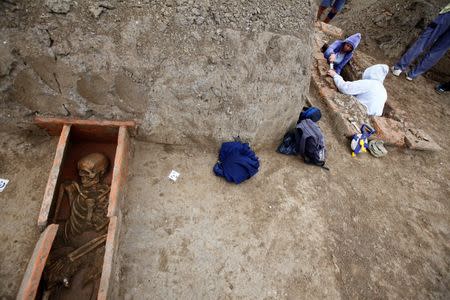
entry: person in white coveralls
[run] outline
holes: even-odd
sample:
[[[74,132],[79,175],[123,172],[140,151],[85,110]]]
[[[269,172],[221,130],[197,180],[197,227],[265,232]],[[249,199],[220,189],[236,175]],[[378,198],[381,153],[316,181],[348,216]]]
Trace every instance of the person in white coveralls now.
[[[387,99],[387,92],[383,84],[383,82],[389,71],[389,67],[384,64],[377,64],[366,69],[364,72],[361,80],[353,81],[346,81],[338,74],[334,70],[330,70],[326,73],[332,77],[337,88],[343,94],[355,96],[359,102],[363,104],[367,109],[368,115],[375,116],[382,116],[384,105]]]

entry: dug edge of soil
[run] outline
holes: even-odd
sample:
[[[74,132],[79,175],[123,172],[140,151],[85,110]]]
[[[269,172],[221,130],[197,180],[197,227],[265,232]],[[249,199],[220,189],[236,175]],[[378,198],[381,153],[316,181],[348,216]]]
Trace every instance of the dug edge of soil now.
[[[17,131],[19,132],[0,132],[0,178],[9,179],[9,183],[0,195],[0,299],[15,299],[21,280],[40,234],[37,225],[37,220],[40,209],[45,188],[52,162],[58,139],[56,138]]]
[[[300,162],[297,158],[280,155],[269,149],[257,151],[262,163],[260,172],[250,180],[238,186],[229,184],[213,175],[212,168],[218,154],[206,150],[135,142],[135,154],[131,167],[123,227],[119,249],[121,256],[120,299],[142,299],[150,296],[156,299],[179,298],[292,298],[413,298],[417,299],[432,298],[444,299],[450,296],[450,229],[450,175],[448,151],[430,153],[391,148],[387,157],[377,159],[368,155],[351,158],[346,142],[334,136],[330,116],[318,101],[313,101],[322,108],[324,115],[320,125],[327,140],[329,172]],[[399,101],[405,108],[408,118],[425,130],[441,145],[449,144],[448,120],[449,99],[434,93],[433,84],[422,78],[413,83],[389,76],[386,82],[390,101]],[[166,177],[173,168],[181,173],[180,179],[173,184]]]

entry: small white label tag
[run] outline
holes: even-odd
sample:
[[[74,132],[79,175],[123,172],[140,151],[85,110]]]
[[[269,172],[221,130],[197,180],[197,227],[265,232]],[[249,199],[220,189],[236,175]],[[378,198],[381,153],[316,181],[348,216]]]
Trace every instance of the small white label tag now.
[[[178,171],[172,170],[168,177],[170,179],[175,182],[178,178],[180,175],[180,173],[176,172]]]
[[[0,177],[0,192],[4,192],[3,191],[5,188],[9,181],[8,179],[1,179]]]

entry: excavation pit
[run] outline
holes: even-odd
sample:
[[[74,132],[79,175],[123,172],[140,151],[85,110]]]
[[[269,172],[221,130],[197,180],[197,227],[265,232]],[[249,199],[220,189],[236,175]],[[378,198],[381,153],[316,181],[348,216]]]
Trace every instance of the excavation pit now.
[[[129,131],[135,127],[134,122],[38,118],[35,121],[38,126],[45,129],[50,135],[59,135],[59,139],[52,168],[51,168],[37,224],[42,233],[37,243],[23,279],[17,299],[107,299],[111,297],[117,254],[117,243],[120,230],[121,212],[121,203],[123,199],[129,154]]]

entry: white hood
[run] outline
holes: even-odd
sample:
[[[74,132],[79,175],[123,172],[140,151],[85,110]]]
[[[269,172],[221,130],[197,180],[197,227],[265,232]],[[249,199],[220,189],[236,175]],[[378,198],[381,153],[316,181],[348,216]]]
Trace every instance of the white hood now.
[[[383,64],[378,64],[370,67],[365,70],[363,74],[362,79],[372,80],[376,80],[382,83],[387,75],[389,71],[389,67],[387,65]]]

